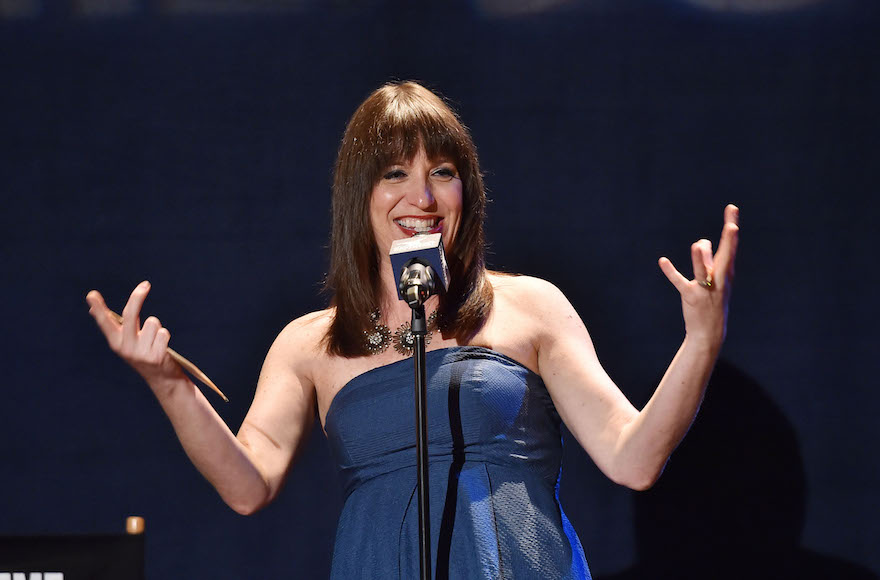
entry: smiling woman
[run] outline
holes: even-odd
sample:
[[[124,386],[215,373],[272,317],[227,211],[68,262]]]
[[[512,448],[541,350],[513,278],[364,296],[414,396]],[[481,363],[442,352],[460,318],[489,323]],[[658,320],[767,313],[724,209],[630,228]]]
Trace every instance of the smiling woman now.
[[[388,252],[393,241],[423,233],[442,233],[452,278],[448,290],[425,301],[433,340],[426,357],[427,405],[432,571],[434,578],[591,578],[581,544],[558,502],[562,422],[601,470],[613,481],[634,489],[650,488],[693,420],[724,337],[738,231],[736,206],[726,207],[721,242],[714,256],[708,239],[691,245],[694,280],[683,277],[665,257],[658,266],[680,293],[686,329],[685,339],[648,404],[638,412],[601,368],[584,323],[561,292],[545,280],[489,272],[484,265],[483,221],[486,201],[476,151],[467,130],[441,99],[417,83],[394,83],[374,91],[352,116],[340,146],[334,179],[330,269],[326,285],[333,295],[330,307],[294,320],[278,335],[265,360],[252,405],[236,437],[168,353],[169,332],[154,316],[139,324],[139,313],[150,287],[145,281],[135,289],[118,322],[95,290],[87,296],[92,313],[112,348],[143,376],[168,415],[188,456],[233,510],[250,515],[275,499],[317,416],[324,429],[346,492],[332,562],[332,578],[417,578],[419,567],[413,405],[407,349],[386,349],[392,328],[405,337],[410,308],[399,300]]]
[[[482,325],[492,303],[492,286],[485,283],[483,226],[486,198],[475,147],[469,133],[449,107],[439,97],[417,83],[389,84],[373,92],[352,116],[340,146],[333,186],[333,227],[331,237],[331,262],[326,287],[334,295],[335,317],[328,335],[329,351],[345,356],[366,354],[362,333],[371,328],[370,312],[382,307],[381,270],[389,280],[391,273],[382,257],[387,257],[391,240],[413,234],[406,229],[429,225],[443,230],[452,281],[438,308],[440,324],[465,340]],[[445,222],[440,224],[417,223],[429,217]],[[370,281],[364,286],[351,285],[350,280]]]
[[[462,189],[461,180],[454,165],[446,160],[430,161],[422,147],[412,160],[396,163],[386,172],[373,189],[370,204],[371,223],[380,255],[388,254],[393,240],[421,234],[442,233],[446,251],[451,251],[462,208]]]

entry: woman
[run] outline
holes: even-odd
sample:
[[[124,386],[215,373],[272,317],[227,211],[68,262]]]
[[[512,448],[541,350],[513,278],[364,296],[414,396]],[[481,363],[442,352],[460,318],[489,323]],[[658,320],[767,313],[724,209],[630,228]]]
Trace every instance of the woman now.
[[[436,578],[590,578],[581,546],[559,506],[556,491],[561,453],[560,418],[607,477],[636,490],[651,487],[693,419],[723,340],[737,238],[737,208],[728,205],[719,250],[713,257],[708,239],[691,246],[695,280],[685,279],[665,257],[658,264],[681,295],[687,336],[650,401],[640,412],[634,409],[600,366],[585,326],[561,292],[544,280],[488,272],[483,261],[484,192],[475,149],[466,128],[439,98],[416,83],[400,83],[380,87],[355,111],[340,145],[334,179],[329,308],[294,320],[280,333],[266,357],[253,403],[236,437],[167,353],[169,332],[152,316],[139,327],[138,316],[149,289],[147,281],[136,287],[123,311],[123,324],[115,322],[97,290],[86,296],[92,313],[112,348],[144,377],[168,415],[190,459],[235,511],[249,515],[273,501],[317,414],[329,439],[347,494],[337,534],[332,577],[418,577],[418,558],[410,352],[407,347],[409,306],[398,300],[388,254],[392,241],[421,233],[441,232],[451,269],[449,291],[425,303],[431,322],[427,361],[432,542]]]

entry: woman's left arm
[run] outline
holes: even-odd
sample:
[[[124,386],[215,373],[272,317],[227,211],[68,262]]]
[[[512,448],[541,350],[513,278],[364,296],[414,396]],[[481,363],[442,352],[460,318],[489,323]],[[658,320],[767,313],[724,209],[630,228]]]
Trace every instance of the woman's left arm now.
[[[729,204],[725,209],[724,225],[718,250],[713,257],[711,243],[704,239],[694,243],[691,249],[695,279],[687,280],[666,257],[659,260],[659,267],[680,293],[686,332],[685,339],[650,400],[640,412],[630,404],[600,366],[585,327],[566,300],[560,316],[558,303],[554,312],[545,309],[543,323],[551,323],[538,342],[538,366],[563,420],[600,469],[613,480],[634,489],[647,489],[658,479],[669,456],[687,432],[700,405],[705,388],[724,339],[738,237],[738,208]]]

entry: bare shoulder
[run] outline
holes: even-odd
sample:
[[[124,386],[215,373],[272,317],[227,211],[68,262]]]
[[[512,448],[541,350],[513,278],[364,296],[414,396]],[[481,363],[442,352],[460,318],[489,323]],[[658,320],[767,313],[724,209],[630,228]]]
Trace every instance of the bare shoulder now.
[[[589,341],[588,334],[582,320],[570,302],[559,288],[550,282],[536,277],[521,275],[514,276],[494,273],[490,277],[495,292],[496,302],[494,311],[505,318],[519,320],[519,326],[528,334],[530,341],[538,351],[564,336],[580,336]]]
[[[551,283],[537,277],[489,272],[487,278],[492,285],[494,296],[491,314],[486,324],[478,336],[477,341],[516,360],[525,366],[540,374],[539,353],[551,341],[567,315],[572,314],[573,310],[561,291]]]
[[[550,282],[536,277],[524,275],[513,275],[494,272],[490,272],[488,278],[493,287],[496,299],[505,307],[514,309],[525,315],[538,315],[547,310],[556,310],[562,305],[569,305],[568,301],[560,289]]]
[[[309,313],[299,317],[288,323],[285,327],[279,334],[275,341],[280,341],[285,344],[291,344],[301,348],[311,343],[316,345],[322,341],[333,319],[333,308],[328,308],[323,310]]]
[[[333,308],[309,313],[299,317],[286,325],[276,338],[267,356],[267,362],[277,360],[283,361],[301,378],[310,378],[313,374],[312,365],[326,355],[324,344],[325,337],[333,318]]]

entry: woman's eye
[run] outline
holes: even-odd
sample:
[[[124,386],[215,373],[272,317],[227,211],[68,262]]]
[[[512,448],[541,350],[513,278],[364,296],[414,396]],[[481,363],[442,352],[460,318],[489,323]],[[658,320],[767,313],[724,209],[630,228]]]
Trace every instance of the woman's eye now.
[[[445,180],[449,180],[457,177],[457,172],[452,168],[446,167],[442,167],[432,171],[434,176]]]
[[[406,176],[405,172],[399,169],[395,169],[387,172],[383,177],[383,179],[390,180],[400,179]]]

